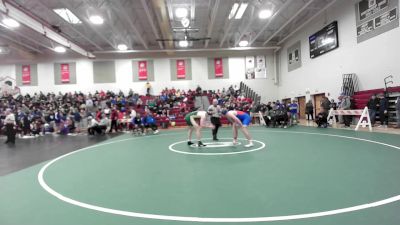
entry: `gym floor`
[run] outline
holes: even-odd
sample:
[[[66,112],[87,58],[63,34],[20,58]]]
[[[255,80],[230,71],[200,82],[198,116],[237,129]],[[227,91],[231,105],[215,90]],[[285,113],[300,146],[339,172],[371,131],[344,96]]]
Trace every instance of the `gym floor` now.
[[[58,139],[42,145],[35,145],[39,153],[53,159],[31,166],[27,162],[18,173],[15,169],[6,170],[13,165],[0,167],[4,176],[0,177],[0,224],[11,225],[59,225],[84,224],[113,225],[138,224],[142,225],[173,224],[197,224],[201,223],[220,224],[327,225],[340,224],[353,225],[394,225],[400,222],[400,162],[400,142],[399,135],[335,129],[320,129],[312,127],[297,126],[289,129],[269,129],[261,127],[249,128],[256,145],[248,149],[244,147],[246,140],[240,139],[241,145],[231,146],[232,131],[228,128],[220,129],[220,142],[213,142],[208,138],[212,135],[209,130],[203,130],[204,142],[209,143],[207,147],[197,148],[186,145],[186,130],[163,131],[159,134],[141,137],[125,134],[110,138],[104,137],[102,143],[84,136]],[[1,149],[0,154],[16,151],[14,158],[30,150],[24,142],[34,145],[35,140],[20,140],[15,149]],[[51,145],[56,151],[49,155]],[[45,151],[36,146],[47,146]]]

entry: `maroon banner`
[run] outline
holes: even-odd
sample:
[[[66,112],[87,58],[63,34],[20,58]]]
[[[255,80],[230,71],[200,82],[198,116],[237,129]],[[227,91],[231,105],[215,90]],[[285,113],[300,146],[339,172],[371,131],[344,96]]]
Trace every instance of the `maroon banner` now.
[[[30,84],[31,82],[31,72],[30,65],[22,65],[22,84]]]
[[[223,63],[222,58],[215,58],[214,61],[215,77],[223,77]]]
[[[147,80],[148,78],[147,61],[139,61],[138,64],[138,74],[139,80]]]
[[[178,60],[176,61],[177,77],[179,79],[185,79],[186,75],[185,62],[185,60]]]
[[[69,83],[70,81],[70,73],[69,64],[61,64],[61,82],[64,83]]]

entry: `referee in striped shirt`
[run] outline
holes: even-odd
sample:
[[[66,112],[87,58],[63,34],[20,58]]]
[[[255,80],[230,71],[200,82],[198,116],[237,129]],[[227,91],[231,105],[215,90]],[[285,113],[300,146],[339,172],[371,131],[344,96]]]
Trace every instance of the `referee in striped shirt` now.
[[[214,129],[212,129],[213,140],[216,141],[218,141],[217,135],[219,127],[221,126],[220,118],[221,116],[221,108],[218,104],[218,100],[217,99],[213,99],[212,105],[209,106],[208,111],[211,115],[211,122],[214,126]]]

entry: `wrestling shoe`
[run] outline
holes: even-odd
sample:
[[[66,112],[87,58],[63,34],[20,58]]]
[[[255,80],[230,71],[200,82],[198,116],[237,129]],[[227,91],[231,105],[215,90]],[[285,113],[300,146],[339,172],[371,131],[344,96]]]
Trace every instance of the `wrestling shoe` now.
[[[245,145],[246,148],[254,146],[254,145],[251,141],[249,144]]]
[[[238,145],[238,143],[236,139],[233,140],[233,145]]]
[[[200,140],[198,143],[198,147],[205,147],[206,145],[201,142]]]

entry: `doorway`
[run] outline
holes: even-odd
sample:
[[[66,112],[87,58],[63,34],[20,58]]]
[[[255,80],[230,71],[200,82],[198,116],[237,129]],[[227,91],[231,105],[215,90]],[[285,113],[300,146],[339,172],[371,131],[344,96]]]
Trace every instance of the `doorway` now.
[[[325,93],[321,93],[323,94],[319,94],[313,95],[314,105],[314,118],[316,118],[316,117],[321,111],[321,102],[323,99],[324,96],[325,98]]]
[[[282,103],[286,104],[285,105],[286,107],[286,105],[291,103],[291,99],[289,98],[285,98],[287,99],[282,99]]]
[[[305,112],[306,100],[305,96],[300,96],[302,97],[297,97],[299,110],[298,113],[299,111],[299,118],[301,119],[305,119]]]

